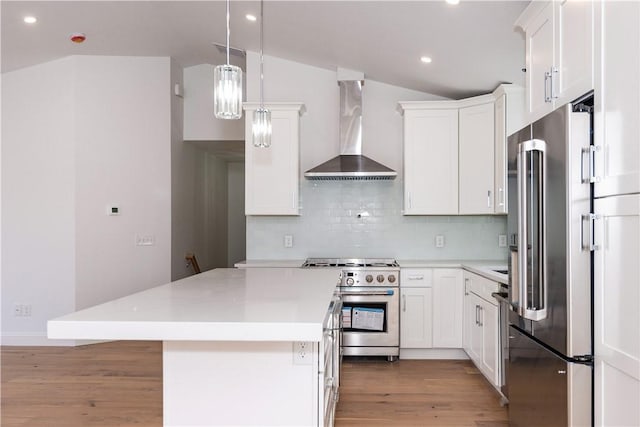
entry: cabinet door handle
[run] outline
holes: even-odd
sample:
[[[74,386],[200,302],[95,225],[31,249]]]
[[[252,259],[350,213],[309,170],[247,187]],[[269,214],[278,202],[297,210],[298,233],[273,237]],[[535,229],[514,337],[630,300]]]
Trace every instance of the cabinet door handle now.
[[[553,66],[551,69],[550,86],[551,97],[552,99],[556,99],[559,97],[556,93],[557,80],[559,75],[559,70],[557,67]]]
[[[408,208],[411,209],[412,209],[412,202],[411,193],[409,192],[407,193],[408,203]]]
[[[465,278],[464,280],[465,284],[465,295],[469,295],[468,290],[468,288],[469,278]]]
[[[479,319],[478,324],[479,326],[483,326],[483,307],[479,306],[478,305],[479,313]]]
[[[504,194],[504,190],[503,188],[499,188],[498,193],[499,206],[504,206],[505,202]]]
[[[550,84],[549,82],[550,80],[550,72],[545,72],[544,77],[544,99],[545,103],[550,102],[551,102],[551,98],[548,93],[548,88]]]
[[[491,208],[491,190],[488,190],[487,193],[487,207],[490,208]]]
[[[403,312],[406,312],[406,295],[401,296],[403,297]]]
[[[596,153],[601,150],[600,146],[591,145],[587,148],[582,148],[581,173],[581,179],[583,184],[597,183],[601,181],[600,177],[596,175],[595,164],[595,159]],[[587,167],[585,169],[585,162]],[[585,161],[586,156],[586,163]]]
[[[476,325],[479,325],[479,306],[477,305],[475,305],[475,317],[476,315],[475,321]]]
[[[581,215],[582,222],[581,231],[581,249],[584,251],[596,251],[600,249],[600,247],[595,241],[595,221],[601,219],[602,215],[591,213]],[[585,245],[584,238],[585,235],[588,235],[588,241]],[[585,222],[587,227],[587,231],[585,233]]]

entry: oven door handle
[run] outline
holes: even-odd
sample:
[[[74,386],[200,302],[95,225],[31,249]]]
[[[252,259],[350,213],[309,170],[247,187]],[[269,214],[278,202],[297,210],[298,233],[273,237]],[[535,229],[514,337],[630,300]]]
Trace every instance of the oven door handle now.
[[[341,291],[341,295],[346,296],[374,296],[378,295],[389,296],[393,296],[395,293],[395,291],[391,289],[387,289],[389,290],[372,291],[366,290],[368,291]]]

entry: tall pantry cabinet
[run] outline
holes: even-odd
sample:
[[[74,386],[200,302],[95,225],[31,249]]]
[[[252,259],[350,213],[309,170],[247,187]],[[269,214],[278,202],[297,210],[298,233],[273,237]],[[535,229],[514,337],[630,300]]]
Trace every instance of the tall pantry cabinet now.
[[[594,162],[596,167],[594,211],[596,215],[594,235],[597,247],[594,253],[594,328],[595,425],[640,425],[640,410],[637,404],[640,400],[640,306],[640,195],[640,50],[640,2],[595,2],[595,35],[596,39],[595,60]]]

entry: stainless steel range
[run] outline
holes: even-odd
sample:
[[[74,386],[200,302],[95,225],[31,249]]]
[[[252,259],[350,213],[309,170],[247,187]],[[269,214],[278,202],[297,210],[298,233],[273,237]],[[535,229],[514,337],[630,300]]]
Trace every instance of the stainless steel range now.
[[[342,322],[342,346],[343,354],[349,356],[387,356],[388,360],[393,361],[399,356],[399,322],[400,310],[399,285],[400,269],[396,260],[378,258],[364,259],[310,258],[302,266],[308,268],[340,268],[342,273],[339,286],[343,301]]]

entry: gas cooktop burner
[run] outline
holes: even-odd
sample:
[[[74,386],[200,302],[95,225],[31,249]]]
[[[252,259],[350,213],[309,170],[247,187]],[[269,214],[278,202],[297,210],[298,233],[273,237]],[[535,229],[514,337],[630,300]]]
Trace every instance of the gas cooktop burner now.
[[[399,265],[395,259],[328,259],[310,258],[305,261],[302,267],[335,267],[358,268],[366,267],[381,268],[398,268]]]

